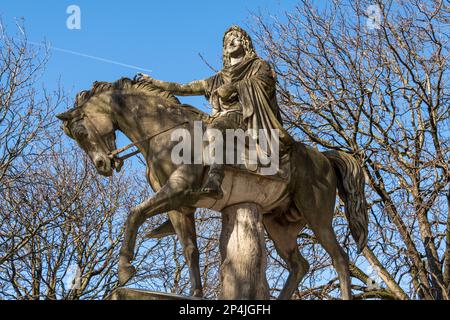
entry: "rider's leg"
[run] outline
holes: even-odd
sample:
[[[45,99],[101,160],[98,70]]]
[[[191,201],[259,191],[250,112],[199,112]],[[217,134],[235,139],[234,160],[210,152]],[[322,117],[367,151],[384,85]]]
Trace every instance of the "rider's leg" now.
[[[224,176],[224,169],[223,164],[212,163],[209,170],[208,174],[208,178],[206,182],[201,191],[204,194],[206,194],[210,197],[214,198],[218,200],[223,197],[223,192],[221,186]]]
[[[223,197],[223,191],[221,187],[222,182],[224,177],[224,163],[212,162],[209,169],[208,178],[206,182],[201,191],[201,193],[218,200]],[[241,128],[242,124],[242,118],[240,113],[236,112],[231,112],[216,118],[208,125],[208,129],[217,129],[225,136],[226,129],[234,129]],[[226,153],[225,145],[223,149]],[[212,157],[213,161],[216,158]]]

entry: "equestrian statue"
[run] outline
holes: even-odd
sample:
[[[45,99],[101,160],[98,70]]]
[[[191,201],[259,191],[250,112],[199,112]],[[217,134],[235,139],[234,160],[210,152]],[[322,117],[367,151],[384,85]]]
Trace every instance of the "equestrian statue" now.
[[[289,299],[309,269],[309,265],[298,249],[297,236],[306,225],[312,230],[317,240],[331,257],[339,278],[342,299],[351,299],[350,277],[348,256],[338,242],[332,224],[337,192],[345,205],[345,212],[351,233],[360,252],[366,246],[368,230],[367,206],[364,191],[364,175],[361,167],[353,156],[341,151],[319,151],[293,139],[283,126],[276,95],[276,76],[270,64],[258,57],[248,34],[238,26],[233,26],[225,32],[223,39],[223,68],[211,77],[186,84],[161,81],[140,73],[133,79],[123,78],[113,82],[95,82],[90,90],[78,93],[73,108],[57,116],[63,123],[63,129],[89,156],[99,174],[109,176],[122,167],[124,157],[119,154],[134,145],[146,161],[148,181],[155,194],[133,208],[127,217],[119,261],[118,276],[120,285],[125,285],[136,272],[132,264],[138,230],[147,218],[166,212],[169,220],[152,233],[154,237],[175,233],[182,245],[190,273],[191,295],[201,297],[202,291],[194,215],[197,208],[206,208],[221,212],[232,206],[244,203],[255,203],[260,209],[263,224],[279,255],[286,263],[290,273],[278,299]],[[224,136],[228,130],[248,130],[258,146],[268,141],[266,148],[258,148],[259,152],[278,157],[279,169],[272,175],[261,174],[261,166],[234,165],[215,160],[209,163],[200,163],[194,159],[180,163],[173,161],[173,149],[180,143],[170,137],[181,130],[193,138],[197,124],[201,122],[203,130],[216,129]],[[204,95],[213,107],[210,115],[191,106],[180,103],[177,96]],[[116,148],[116,130],[128,136],[132,143],[124,148]],[[275,129],[277,136],[272,136]]]

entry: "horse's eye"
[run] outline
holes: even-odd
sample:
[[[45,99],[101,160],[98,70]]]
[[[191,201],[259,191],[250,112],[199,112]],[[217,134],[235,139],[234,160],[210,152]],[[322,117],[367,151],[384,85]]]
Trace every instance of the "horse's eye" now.
[[[78,139],[84,139],[88,137],[88,133],[85,127],[80,125],[76,125],[72,130],[73,135]]]
[[[66,134],[70,137],[73,138],[72,134],[68,127],[66,127],[68,126],[64,124],[64,125],[61,126],[61,127]]]

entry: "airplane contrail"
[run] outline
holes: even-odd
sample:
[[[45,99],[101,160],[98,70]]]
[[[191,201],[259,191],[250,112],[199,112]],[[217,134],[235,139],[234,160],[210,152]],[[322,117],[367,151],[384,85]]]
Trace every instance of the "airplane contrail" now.
[[[70,54],[79,56],[99,61],[116,65],[132,69],[149,72],[152,72],[152,70],[141,67],[120,62],[109,59],[104,58],[87,54],[71,50],[61,48],[52,46],[47,46],[43,44],[31,41],[26,41],[29,43],[33,45],[44,47],[44,46],[52,50]]]
[[[27,42],[33,45],[39,46],[42,47],[47,47],[47,48],[52,50],[79,56],[99,61],[116,65],[124,67],[141,71],[152,72],[152,70],[120,62],[109,59],[104,58],[91,55],[66,49],[56,47],[49,45],[51,46],[44,45],[44,44],[26,40],[28,41]],[[16,20],[16,25],[24,37],[26,37],[25,34],[24,30],[23,30],[20,25]],[[1,24],[0,25],[2,31],[4,29],[3,28]]]

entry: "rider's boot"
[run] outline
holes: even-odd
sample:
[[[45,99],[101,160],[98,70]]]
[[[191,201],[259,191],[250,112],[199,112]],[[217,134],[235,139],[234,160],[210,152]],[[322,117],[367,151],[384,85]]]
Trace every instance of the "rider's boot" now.
[[[219,200],[223,197],[223,191],[221,187],[222,181],[224,177],[224,164],[212,164],[209,171],[207,180],[205,184],[201,190],[201,193],[209,197]]]

